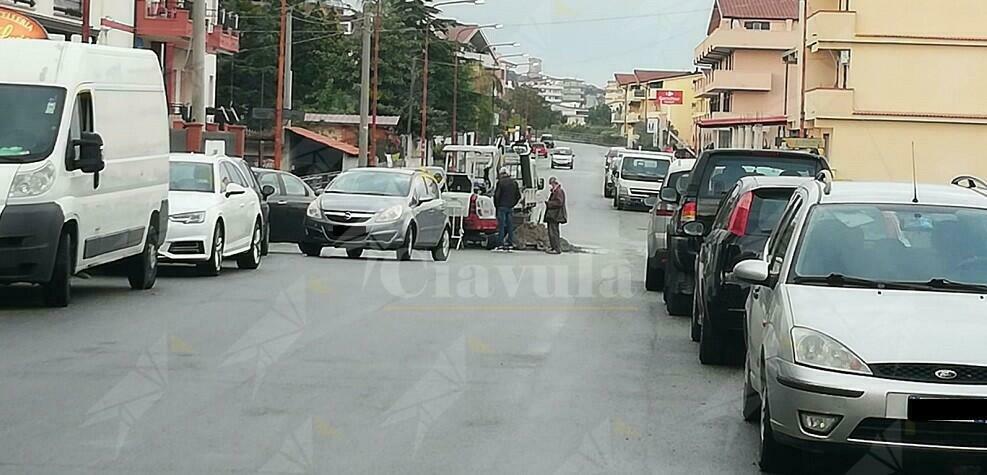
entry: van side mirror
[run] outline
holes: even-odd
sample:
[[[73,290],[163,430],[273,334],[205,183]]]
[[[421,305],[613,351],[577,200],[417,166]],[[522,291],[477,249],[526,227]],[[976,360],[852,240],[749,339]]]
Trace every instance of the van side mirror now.
[[[78,147],[79,151],[73,163],[73,169],[78,169],[85,173],[97,173],[101,171],[105,168],[105,162],[103,156],[103,141],[100,135],[94,132],[82,132],[79,139],[72,140],[71,145],[73,148]]]
[[[649,208],[653,208],[657,202],[658,200],[655,196],[650,196],[644,200],[644,204]]]
[[[671,187],[665,187],[660,190],[660,199],[665,202],[672,203],[677,203],[680,197],[679,192],[675,188]]]

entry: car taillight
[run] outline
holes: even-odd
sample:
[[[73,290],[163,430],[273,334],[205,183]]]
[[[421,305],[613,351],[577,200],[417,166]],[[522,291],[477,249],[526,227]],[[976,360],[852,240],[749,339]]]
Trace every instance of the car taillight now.
[[[471,194],[470,198],[469,211],[469,215],[474,215],[474,214],[478,215],[477,208],[477,196],[474,192],[474,194]]]
[[[753,197],[753,192],[748,192],[743,195],[737,203],[730,216],[727,229],[731,233],[737,236],[744,236],[746,233]]]
[[[695,221],[696,217],[696,202],[692,201],[688,201],[683,204],[681,211],[680,220],[683,223]]]
[[[665,217],[671,216],[674,214],[674,210],[670,204],[662,202],[658,204],[655,208],[655,215]]]

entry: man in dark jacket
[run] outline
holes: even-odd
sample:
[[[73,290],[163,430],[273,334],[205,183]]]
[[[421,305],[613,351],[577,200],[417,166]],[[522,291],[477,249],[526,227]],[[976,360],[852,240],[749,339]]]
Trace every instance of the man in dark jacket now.
[[[546,203],[545,223],[547,224],[550,247],[549,254],[561,254],[562,250],[560,240],[560,225],[567,223],[566,197],[565,192],[556,177],[550,177],[549,182],[551,192],[550,196]]]
[[[516,182],[510,175],[506,168],[499,169],[499,176],[496,188],[494,194],[494,201],[497,212],[499,244],[498,250],[509,250],[513,248],[514,232],[512,220],[514,208],[521,199],[521,194],[518,186]]]

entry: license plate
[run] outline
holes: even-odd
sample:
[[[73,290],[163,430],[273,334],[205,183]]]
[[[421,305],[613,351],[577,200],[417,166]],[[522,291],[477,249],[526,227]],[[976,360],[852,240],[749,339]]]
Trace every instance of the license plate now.
[[[909,420],[918,421],[942,421],[967,422],[981,424],[987,424],[987,398],[949,397],[938,397],[910,396],[908,400],[908,407],[907,412]]]

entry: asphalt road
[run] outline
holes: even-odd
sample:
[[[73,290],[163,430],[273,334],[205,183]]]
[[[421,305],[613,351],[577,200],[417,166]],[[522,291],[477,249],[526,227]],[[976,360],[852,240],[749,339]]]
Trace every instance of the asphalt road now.
[[[32,288],[0,288],[0,472],[11,473],[532,473],[756,473],[756,427],[740,420],[741,370],[700,366],[686,319],[666,316],[659,295],[642,289],[647,213],[612,210],[602,195],[602,148],[575,144],[576,170],[542,171],[557,175],[568,192],[570,221],[562,234],[587,252],[554,256],[536,252],[494,253],[477,249],[456,251],[448,263],[436,264],[422,251],[414,262],[396,263],[392,253],[369,253],[363,260],[349,260],[339,251],[327,250],[322,258],[305,258],[289,246],[277,246],[258,271],[239,271],[230,263],[219,278],[196,277],[183,269],[167,269],[152,292],[129,292],[125,280],[103,277],[76,281],[73,306],[63,310],[42,309]]]

